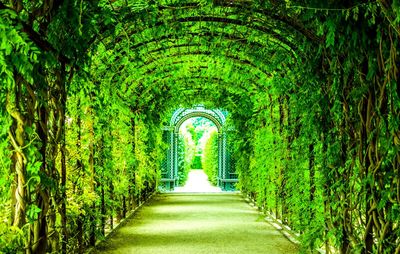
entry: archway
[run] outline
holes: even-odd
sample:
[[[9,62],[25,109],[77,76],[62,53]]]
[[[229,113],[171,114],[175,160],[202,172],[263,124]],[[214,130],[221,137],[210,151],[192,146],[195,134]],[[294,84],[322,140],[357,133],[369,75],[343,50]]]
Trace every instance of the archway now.
[[[161,182],[164,187],[169,190],[173,190],[178,184],[178,153],[179,131],[182,124],[187,120],[194,117],[203,117],[214,123],[218,130],[218,186],[223,190],[230,190],[234,189],[234,185],[238,180],[230,154],[228,149],[229,145],[227,141],[227,129],[225,125],[227,112],[219,109],[206,109],[203,105],[199,105],[192,108],[181,108],[176,110],[172,116],[169,125],[164,127],[164,133],[163,138],[169,145],[166,157],[162,166],[162,175]]]

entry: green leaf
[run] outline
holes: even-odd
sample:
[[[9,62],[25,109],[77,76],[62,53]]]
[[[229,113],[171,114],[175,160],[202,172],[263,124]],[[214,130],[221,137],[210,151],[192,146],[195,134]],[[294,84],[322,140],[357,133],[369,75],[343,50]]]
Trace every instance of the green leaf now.
[[[31,223],[39,218],[38,217],[39,214],[42,210],[38,207],[35,205],[30,205],[28,208],[27,212],[27,216],[28,218]]]
[[[326,39],[326,47],[333,47],[335,44],[335,42],[336,26],[333,20],[329,20],[326,27],[328,31],[327,30]]]

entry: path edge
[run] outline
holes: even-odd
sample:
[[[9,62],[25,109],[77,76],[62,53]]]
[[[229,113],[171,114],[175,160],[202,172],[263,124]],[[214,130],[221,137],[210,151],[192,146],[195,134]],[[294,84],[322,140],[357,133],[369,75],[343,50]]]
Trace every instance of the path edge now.
[[[295,244],[300,246],[301,243],[298,239],[300,235],[292,230],[291,229],[290,227],[284,224],[279,220],[275,218],[272,214],[268,213],[264,213],[261,207],[258,206],[255,200],[248,195],[245,194],[241,192],[241,195],[244,200],[248,205],[254,209],[256,209],[259,214],[263,216],[264,216],[264,221],[272,226],[286,238],[291,242]],[[313,250],[321,254],[326,254],[326,250],[320,248]]]
[[[160,194],[160,192],[156,190],[152,193],[142,202],[136,207],[128,212],[126,217],[119,222],[114,228],[105,235],[103,239],[96,241],[95,245],[91,247],[84,251],[85,254],[90,254],[95,253],[97,247],[106,241],[115,234],[118,229],[126,224],[137,212],[144,205],[148,203],[155,195]]]

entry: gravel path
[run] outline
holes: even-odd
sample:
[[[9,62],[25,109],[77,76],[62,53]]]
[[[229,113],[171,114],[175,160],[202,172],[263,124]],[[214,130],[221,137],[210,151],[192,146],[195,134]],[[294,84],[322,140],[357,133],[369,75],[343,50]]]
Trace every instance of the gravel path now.
[[[265,253],[269,254],[280,253],[289,254],[298,253],[297,246],[290,242],[271,226],[265,222],[255,209],[250,208],[239,194],[216,193],[212,194],[176,194],[160,194],[156,196],[136,213],[125,226],[121,227],[115,234],[99,247],[97,253],[110,253],[161,254],[247,254]]]

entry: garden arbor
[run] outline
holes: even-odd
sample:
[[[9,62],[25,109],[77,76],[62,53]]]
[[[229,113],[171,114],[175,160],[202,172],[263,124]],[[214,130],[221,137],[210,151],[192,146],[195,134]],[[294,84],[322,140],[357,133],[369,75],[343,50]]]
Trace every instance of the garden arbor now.
[[[335,249],[343,253],[400,253],[400,74],[400,9],[398,0],[359,0],[343,1],[289,0],[285,1],[245,0],[186,0],[40,1],[0,0],[0,215],[0,253],[82,253],[114,226],[112,218],[121,219],[152,193],[157,185],[158,170],[164,156],[161,144],[163,134],[174,144],[176,122],[163,132],[161,124],[169,121],[171,109],[201,104],[227,109],[235,128],[227,139],[234,148],[235,168],[239,175],[239,189],[253,198],[264,212],[271,213],[301,235],[302,247],[312,250],[323,246],[329,254]],[[174,179],[174,147],[170,145],[169,164],[164,179]]]
[[[203,106],[199,105],[192,108],[178,108],[173,114],[170,121],[169,126],[164,127],[164,141],[168,142],[169,146],[167,153],[166,159],[163,165],[162,176],[162,181],[167,189],[173,189],[178,183],[178,156],[179,130],[182,124],[187,120],[194,117],[203,117],[214,123],[218,130],[218,185],[224,190],[233,189],[233,183],[237,182],[237,178],[234,169],[231,165],[227,148],[227,129],[225,125],[226,119],[226,112],[219,109],[207,109]]]

